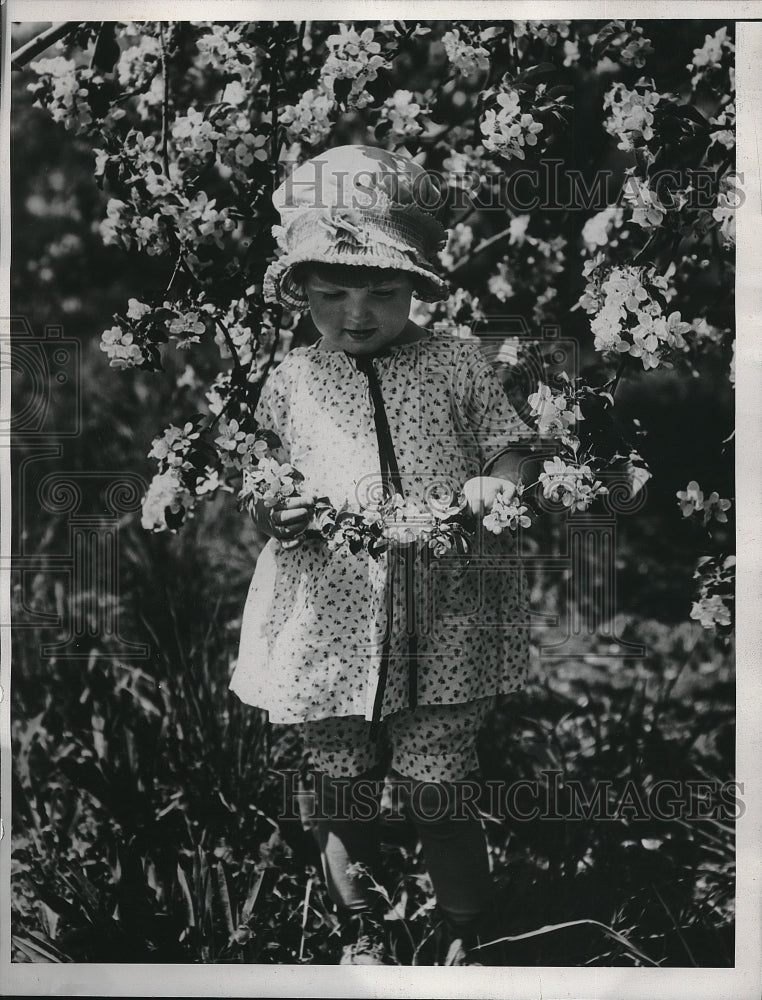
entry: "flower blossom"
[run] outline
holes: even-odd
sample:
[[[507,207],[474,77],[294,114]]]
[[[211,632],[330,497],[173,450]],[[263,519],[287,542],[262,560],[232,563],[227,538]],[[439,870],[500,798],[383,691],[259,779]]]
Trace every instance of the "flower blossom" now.
[[[220,435],[214,440],[221,454],[223,464],[246,470],[252,467],[255,460],[261,461],[267,453],[267,444],[255,434],[242,428],[237,420],[234,418],[229,421],[222,419],[219,424]]]
[[[668,351],[687,349],[684,334],[690,330],[690,324],[682,320],[680,311],[674,311],[665,316],[660,302],[652,295],[652,291],[667,296],[668,288],[666,278],[656,273],[655,268],[645,268],[632,265],[613,267],[606,273],[604,254],[599,254],[584,265],[583,273],[588,279],[588,284],[578,303],[592,316],[591,325],[596,350],[626,353],[641,359],[644,369],[657,368]]]
[[[240,27],[218,22],[203,22],[208,30],[198,37],[196,43],[198,51],[197,61],[199,65],[211,67],[215,72],[228,78],[237,77],[245,90],[250,92],[257,87],[262,78],[259,59],[256,48],[246,41],[245,34]]]
[[[185,512],[190,514],[195,504],[195,499],[188,489],[182,485],[175,470],[171,468],[154,476],[147,492],[142,501],[142,510],[141,523],[143,528],[156,532],[167,530],[168,526],[166,518],[167,510],[176,515]]]
[[[571,21],[565,20],[534,21],[528,20],[515,20],[514,25],[514,34],[516,38],[527,36],[536,37],[545,42],[551,47],[557,44],[559,37],[565,39],[569,37]]]
[[[563,64],[566,68],[575,65],[579,60],[581,56],[578,40],[565,39],[563,48],[564,50],[564,59]]]
[[[367,84],[376,79],[380,69],[390,69],[390,64],[381,53],[381,45],[375,41],[374,29],[367,27],[360,34],[352,27],[340,22],[340,33],[329,36],[325,41],[330,51],[322,70],[322,79],[326,84],[336,79],[347,79],[351,81],[351,87],[347,100],[348,107],[357,108],[365,108],[373,98],[366,91]]]
[[[330,116],[335,107],[333,96],[323,86],[305,91],[296,105],[288,105],[281,111],[280,122],[286,126],[288,138],[296,142],[303,142],[309,145],[318,145],[328,136],[332,127]]]
[[[632,221],[645,229],[652,229],[660,226],[666,215],[667,209],[660,201],[655,192],[651,190],[647,180],[640,179],[634,175],[630,175],[626,179],[623,195],[624,202],[632,206]]]
[[[727,626],[731,624],[730,611],[720,595],[707,595],[701,597],[698,601],[693,602],[690,614],[691,619],[699,621],[704,629],[713,629],[716,624]]]
[[[459,223],[449,230],[447,244],[438,254],[442,266],[447,269],[451,269],[459,262],[466,257],[473,244],[474,236],[472,228],[467,223]]]
[[[542,124],[534,120],[531,114],[521,112],[518,91],[508,90],[497,94],[499,110],[491,109],[486,111],[480,123],[480,129],[484,139],[484,145],[487,150],[498,153],[508,159],[512,158],[525,159],[524,147],[537,145],[537,135],[543,128]]]
[[[716,127],[711,134],[711,145],[716,143],[728,149],[734,149],[736,142],[736,110],[735,103],[728,103],[717,116],[710,119],[710,123]]]
[[[703,81],[707,74],[721,66],[723,57],[726,52],[732,55],[735,51],[735,46],[728,36],[728,30],[726,26],[722,26],[712,35],[706,34],[703,46],[693,50],[693,60],[686,66],[690,70],[697,70],[690,81],[694,88]]]
[[[732,505],[730,500],[720,498],[718,493],[714,490],[706,499],[697,481],[691,481],[685,490],[676,493],[683,517],[689,517],[695,513],[702,513],[705,528],[713,518],[721,523],[727,523],[728,518],[726,512]]]
[[[484,180],[484,175],[493,165],[483,160],[485,150],[480,144],[475,147],[467,144],[459,151],[453,149],[443,161],[443,168],[444,178],[450,186],[460,188],[471,194],[476,194]]]
[[[572,512],[587,510],[597,497],[608,492],[607,488],[595,478],[589,465],[573,465],[565,463],[558,455],[551,460],[545,461],[542,466],[544,470],[539,476],[539,481],[542,487],[544,497],[557,502],[559,501]]]
[[[458,73],[464,76],[469,76],[481,70],[488,70],[490,63],[489,51],[482,46],[474,44],[476,40],[474,36],[463,29],[463,38],[461,34],[461,29],[456,28],[445,33],[441,40],[444,46],[448,58]]]
[[[576,423],[584,418],[579,406],[573,394],[569,395],[562,391],[554,391],[540,380],[537,390],[528,396],[528,402],[531,408],[531,415],[537,417],[537,424],[538,432],[542,435],[566,435],[575,427]]]
[[[529,508],[521,502],[521,497],[518,489],[508,502],[503,492],[497,494],[490,510],[484,517],[482,521],[484,528],[494,534],[500,534],[506,528],[515,532],[519,527],[525,528],[530,527],[532,522],[528,512]]]
[[[420,135],[424,130],[419,117],[423,112],[422,105],[415,101],[413,93],[408,90],[396,90],[392,96],[387,99],[381,109],[380,121],[387,121],[391,123],[390,133],[393,138],[400,141]]]
[[[696,511],[703,510],[704,499],[702,490],[701,490],[697,481],[691,481],[684,491],[678,491],[676,495],[677,496],[683,517],[689,517]]]
[[[510,270],[506,262],[502,261],[497,264],[498,272],[489,278],[487,284],[489,292],[500,301],[504,302],[515,295],[515,290],[509,279]]]
[[[200,342],[201,336],[206,332],[206,325],[201,317],[200,310],[188,310],[177,313],[168,323],[169,336],[177,340],[177,348],[188,349],[192,344]]]
[[[84,84],[95,79],[94,71],[77,67],[74,61],[60,56],[31,62],[30,67],[41,79],[29,85],[28,89],[34,93],[36,98],[35,105],[47,107],[54,121],[63,123],[66,128],[78,134],[85,132],[93,122],[88,89]]]
[[[137,44],[128,46],[121,51],[116,67],[117,76],[121,87],[137,91],[146,91],[155,77],[159,74],[161,66],[161,44],[158,37],[141,31],[137,36]]]
[[[274,458],[265,455],[260,457],[256,465],[246,467],[244,473],[244,485],[241,496],[254,501],[261,500],[266,506],[271,507],[280,501],[297,493],[298,476],[295,469],[288,463],[281,464]]]
[[[139,366],[144,360],[143,352],[138,344],[134,340],[134,334],[130,331],[115,325],[103,332],[101,336],[100,349],[108,355],[110,368],[127,369]]]
[[[618,139],[617,148],[628,151],[640,148],[653,137],[654,110],[663,96],[641,81],[640,90],[630,90],[622,83],[615,83],[604,96],[604,110],[609,110],[610,114],[604,121],[604,127],[608,133]]]
[[[624,212],[620,206],[610,206],[595,214],[585,222],[581,233],[582,239],[588,252],[593,252],[598,248],[614,242],[610,239],[612,231],[622,226]]]
[[[736,224],[735,220],[736,210],[739,204],[739,198],[735,178],[726,174],[722,179],[717,199],[717,205],[712,212],[712,217],[718,222],[725,247],[731,247],[735,245],[736,235]]]
[[[181,428],[175,425],[171,425],[159,436],[153,439],[151,449],[147,456],[156,459],[162,471],[169,467],[179,470],[190,468],[190,464],[186,460],[186,456],[193,446],[193,442],[199,438],[200,434],[193,422],[188,422]]]

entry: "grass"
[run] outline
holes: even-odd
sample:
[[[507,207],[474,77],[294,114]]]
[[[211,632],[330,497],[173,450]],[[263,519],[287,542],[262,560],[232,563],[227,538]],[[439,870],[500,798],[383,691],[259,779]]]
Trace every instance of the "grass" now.
[[[131,663],[97,636],[77,661],[40,656],[41,643],[56,639],[56,630],[15,629],[13,700],[13,952],[15,961],[324,963],[335,961],[339,944],[337,918],[325,893],[313,844],[296,819],[279,821],[282,770],[299,767],[301,747],[292,727],[266,727],[260,712],[242,705],[226,688],[236,652],[241,599],[260,543],[251,531],[228,553],[214,538],[241,536],[240,514],[210,507],[176,539],[150,536],[128,523],[120,538],[123,633],[150,646],[150,659]],[[602,640],[592,639],[567,661],[542,661],[526,689],[496,710],[482,734],[480,756],[487,781],[556,782],[558,818],[519,820],[491,814],[488,797],[482,803],[498,895],[492,936],[479,958],[489,965],[733,966],[734,836],[730,819],[638,816],[638,803],[659,780],[723,783],[733,779],[733,654],[694,624],[668,626],[651,619],[619,616],[618,635],[649,650],[643,661],[608,661]],[[447,943],[412,828],[400,820],[385,827],[385,877],[378,889],[391,933],[394,959],[401,964],[441,964],[447,961]],[[574,783],[588,796],[605,781],[610,819],[569,818],[564,809]],[[58,614],[76,597],[38,579],[35,610]]]

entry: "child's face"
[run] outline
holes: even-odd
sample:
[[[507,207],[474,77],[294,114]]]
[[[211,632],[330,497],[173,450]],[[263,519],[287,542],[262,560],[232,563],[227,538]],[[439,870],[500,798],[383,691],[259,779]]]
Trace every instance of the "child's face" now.
[[[374,268],[324,268],[310,269],[303,280],[314,325],[323,336],[325,348],[345,351],[351,354],[373,353],[394,343],[408,323],[414,285],[411,277],[403,272]]]

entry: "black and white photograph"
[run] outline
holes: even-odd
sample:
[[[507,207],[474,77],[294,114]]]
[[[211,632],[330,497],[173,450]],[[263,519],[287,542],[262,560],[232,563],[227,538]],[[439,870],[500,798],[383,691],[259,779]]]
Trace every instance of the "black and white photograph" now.
[[[760,994],[759,804],[760,468],[759,236],[762,217],[758,137],[762,5],[721,3],[79,4],[12,0],[2,8],[2,627],[2,995],[662,997],[751,998]]]

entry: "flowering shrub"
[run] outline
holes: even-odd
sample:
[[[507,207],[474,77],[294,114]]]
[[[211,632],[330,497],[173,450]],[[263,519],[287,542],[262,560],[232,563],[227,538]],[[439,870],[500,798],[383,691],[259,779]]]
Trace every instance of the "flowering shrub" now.
[[[162,372],[167,351],[181,351],[176,380],[198,414],[178,414],[149,450],[158,470],[143,504],[143,524],[151,530],[177,530],[200,500],[225,490],[250,499],[253,488],[269,500],[299,488],[298,472],[277,462],[277,445],[261,435],[253,416],[263,381],[304,329],[300,316],[263,301],[262,278],[277,241],[269,195],[292,168],[332,142],[365,141],[407,150],[448,184],[449,241],[438,257],[453,286],[446,302],[414,305],[413,318],[432,329],[471,338],[492,314],[521,313],[539,343],[543,327],[567,324],[574,302],[590,324],[576,331],[600,361],[601,378],[536,372],[524,395],[528,417],[555,448],[535,483],[496,503],[484,522],[488,531],[535,529],[533,495],[576,515],[607,494],[609,475],[624,477],[634,495],[652,475],[634,442],[616,426],[617,389],[629,372],[645,380],[671,371],[697,376],[706,357],[722,357],[730,383],[735,377],[735,340],[729,321],[714,315],[712,304],[689,293],[709,278],[722,294],[732,285],[735,211],[743,197],[734,176],[735,118],[734,44],[730,26],[717,29],[686,54],[682,80],[668,84],[651,58],[660,45],[632,20],[597,22],[519,20],[464,22],[116,22],[111,46],[98,45],[96,30],[79,30],[47,56],[31,63],[35,99],[54,119],[92,145],[95,178],[108,197],[100,232],[105,243],[149,257],[158,277],[154,290],[137,291],[100,337],[110,367]],[[574,92],[596,81],[597,164],[616,156],[623,165],[605,199],[535,211],[518,181],[571,155]],[[462,546],[468,531],[456,499],[448,499],[447,515],[395,505],[375,512],[316,512],[329,544],[385,544],[417,524],[437,553]],[[731,503],[690,483],[678,495],[683,513],[707,533],[725,523]],[[728,593],[703,573],[696,619],[725,626]],[[508,336],[498,359],[522,364],[515,340]],[[546,187],[560,197],[564,186],[555,180]],[[723,578],[733,569],[718,552]]]
[[[578,304],[595,317],[591,322],[591,330],[595,336],[594,347],[600,351],[626,353],[641,360],[644,369],[657,368],[663,359],[676,349],[683,350],[686,345],[683,335],[689,331],[691,324],[682,321],[680,311],[673,311],[666,317],[660,300],[666,299],[669,290],[666,277],[656,274],[655,269],[631,266],[608,268],[603,253],[584,264],[583,274],[589,279],[585,291]]]

